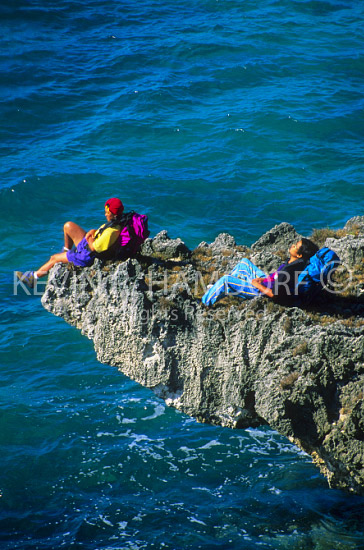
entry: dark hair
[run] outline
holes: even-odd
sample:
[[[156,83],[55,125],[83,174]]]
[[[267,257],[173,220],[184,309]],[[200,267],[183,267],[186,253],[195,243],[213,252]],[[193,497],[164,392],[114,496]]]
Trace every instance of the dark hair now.
[[[306,238],[302,238],[301,240],[302,244],[297,253],[302,255],[303,260],[307,260],[313,256],[319,249],[317,245],[308,239]]]

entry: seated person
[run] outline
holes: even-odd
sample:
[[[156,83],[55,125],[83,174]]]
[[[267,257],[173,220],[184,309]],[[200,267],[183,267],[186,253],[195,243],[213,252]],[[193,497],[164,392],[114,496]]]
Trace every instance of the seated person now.
[[[299,274],[303,271],[311,257],[318,251],[318,247],[312,242],[304,237],[289,248],[289,258],[287,262],[280,265],[278,269],[273,273],[267,276],[262,270],[258,268],[249,260],[245,258],[238,263],[230,274],[222,277],[206,292],[202,298],[202,302],[207,306],[213,305],[218,300],[229,294],[235,295],[245,299],[249,299],[263,295],[281,302],[289,302],[295,295],[295,288]]]
[[[57,254],[52,255],[48,261],[36,271],[32,271],[24,273],[17,271],[16,276],[29,287],[33,288],[38,278],[44,277],[53,266],[58,262],[65,263],[71,263],[76,266],[86,267],[92,265],[96,256],[108,250],[116,241],[120,234],[122,227],[118,223],[123,213],[124,207],[120,199],[116,198],[111,198],[105,202],[105,216],[108,222],[101,226],[98,230],[92,229],[87,232],[74,222],[66,222],[64,225],[64,247],[62,252]],[[72,249],[73,245],[77,248]]]

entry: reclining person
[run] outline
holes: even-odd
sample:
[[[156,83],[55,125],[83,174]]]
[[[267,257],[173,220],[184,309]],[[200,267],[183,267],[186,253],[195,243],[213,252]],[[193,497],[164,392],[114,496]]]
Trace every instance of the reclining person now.
[[[105,202],[105,215],[107,222],[98,229],[92,229],[87,232],[77,224],[69,221],[64,224],[64,245],[62,253],[52,255],[48,261],[36,271],[29,271],[24,273],[17,271],[16,276],[29,287],[33,288],[36,284],[37,279],[45,276],[56,263],[71,263],[76,266],[86,267],[92,265],[97,254],[105,252],[115,244],[120,234],[122,227],[118,223],[123,213],[124,207],[120,199],[116,198],[111,198]],[[75,249],[72,248],[74,244]]]
[[[249,260],[245,258],[238,263],[230,274],[222,277],[206,292],[202,298],[202,302],[207,306],[211,306],[218,300],[229,294],[238,296],[244,299],[251,299],[255,297],[264,295],[269,298],[273,298],[282,303],[289,303],[295,296],[295,288],[299,274],[304,270],[311,257],[318,251],[318,247],[309,239],[303,238],[289,248],[289,258],[287,262],[280,265],[276,271],[267,276],[262,270],[257,267]]]

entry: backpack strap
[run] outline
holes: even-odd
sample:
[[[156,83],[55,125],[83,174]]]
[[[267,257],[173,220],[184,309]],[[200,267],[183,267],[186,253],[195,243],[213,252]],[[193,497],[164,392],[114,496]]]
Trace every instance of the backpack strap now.
[[[134,228],[132,222],[135,211],[131,211],[125,214],[126,220],[125,226],[128,226],[129,234],[130,232],[130,237],[132,238],[136,236]]]
[[[114,219],[109,222],[106,223],[98,229],[96,235],[99,236],[107,229],[110,228],[120,226],[122,225],[122,223],[121,219]]]

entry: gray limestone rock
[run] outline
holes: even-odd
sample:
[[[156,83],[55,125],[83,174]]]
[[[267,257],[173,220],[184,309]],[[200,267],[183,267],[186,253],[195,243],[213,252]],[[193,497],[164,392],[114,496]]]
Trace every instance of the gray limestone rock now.
[[[153,239],[147,239],[140,257],[122,262],[102,264],[99,260],[90,268],[74,269],[59,264],[52,269],[42,301],[47,310],[63,318],[93,340],[98,359],[119,369],[129,377],[152,390],[169,405],[199,420],[232,428],[244,428],[268,424],[311,455],[332,486],[364,494],[364,428],[363,423],[364,361],[364,303],[334,295],[325,295],[318,306],[306,310],[281,306],[263,297],[244,302],[235,298],[225,298],[207,310],[201,303],[200,298],[215,270],[222,272],[230,270],[241,257],[249,255],[249,249],[237,245],[230,235],[220,234],[211,245],[202,242],[192,253],[180,239],[170,240],[166,232],[161,232]],[[275,253],[284,250],[299,236],[290,224],[280,224],[264,235],[252,247],[252,256],[264,270],[282,261]],[[334,242],[341,251],[346,250],[346,236]]]
[[[148,238],[143,244],[141,253],[145,255],[151,255],[156,254],[163,257],[163,258],[172,260],[189,258],[191,252],[185,244],[180,238],[175,239],[171,239],[168,235],[167,231],[164,230],[159,232],[154,239]]]
[[[343,230],[350,231],[357,230],[358,232],[363,234],[364,232],[364,216],[357,216],[350,218],[346,223]]]
[[[298,234],[293,226],[283,221],[281,224],[277,225],[263,235],[253,244],[251,248],[253,252],[269,249],[271,252],[275,252],[283,250],[287,251],[290,245],[298,241],[302,236]]]
[[[354,267],[363,262],[364,258],[364,235],[358,236],[351,235],[347,235],[339,239],[335,238],[327,238],[325,242],[325,246],[329,247],[337,253],[341,260],[346,266],[350,267],[350,266]]]

